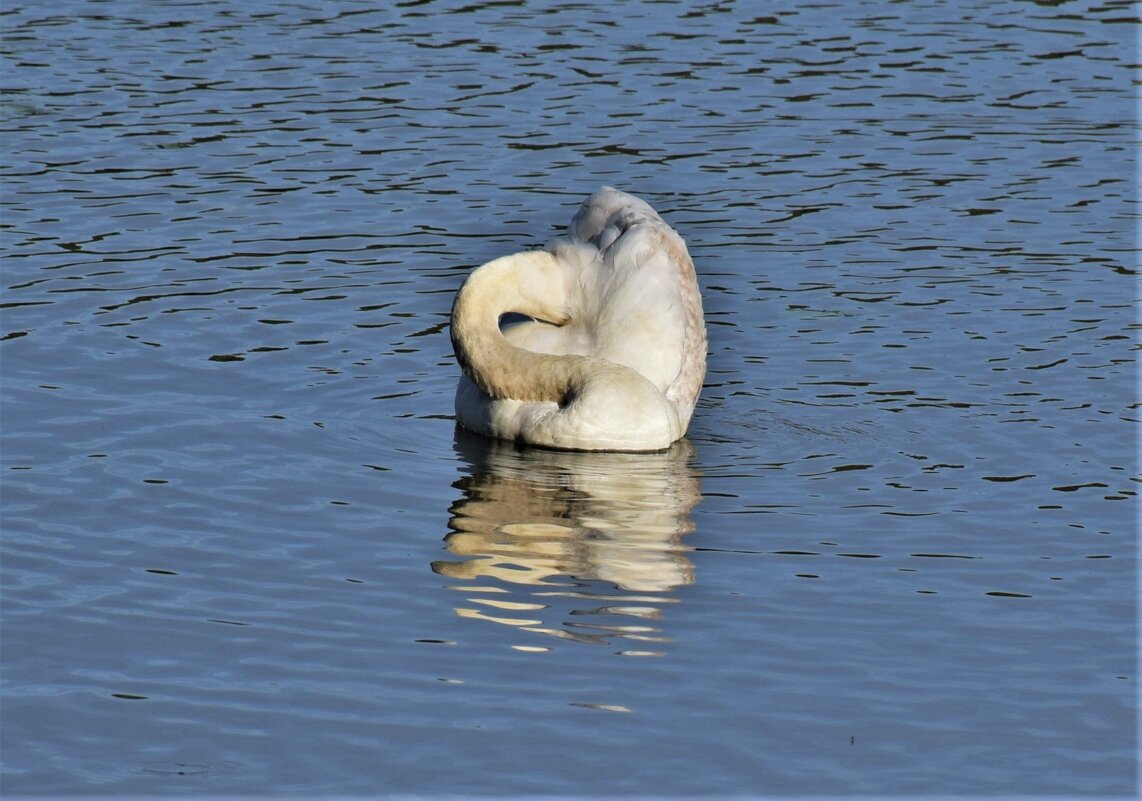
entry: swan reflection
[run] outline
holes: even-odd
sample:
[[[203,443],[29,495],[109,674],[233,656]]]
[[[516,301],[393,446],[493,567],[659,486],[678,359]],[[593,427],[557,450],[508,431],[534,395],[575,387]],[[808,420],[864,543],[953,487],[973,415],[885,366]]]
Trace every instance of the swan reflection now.
[[[685,439],[661,453],[591,453],[539,450],[490,440],[457,429],[456,448],[469,470],[455,485],[462,493],[452,506],[446,545],[451,558],[432,563],[433,572],[461,582],[452,586],[466,597],[456,614],[511,626],[520,630],[584,642],[626,641],[622,653],[637,655],[657,654],[656,644],[668,641],[659,627],[663,607],[675,602],[670,591],[693,582],[693,567],[681,538],[693,528],[690,512],[700,498],[700,481],[691,464],[694,449]]]

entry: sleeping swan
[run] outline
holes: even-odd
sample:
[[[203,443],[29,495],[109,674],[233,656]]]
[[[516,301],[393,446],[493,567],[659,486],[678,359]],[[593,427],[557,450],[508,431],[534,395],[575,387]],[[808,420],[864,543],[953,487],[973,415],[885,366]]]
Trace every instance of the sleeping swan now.
[[[451,312],[451,339],[462,372],[456,395],[456,416],[460,426],[485,435],[546,447],[575,450],[650,451],[665,449],[686,432],[705,375],[707,338],[694,267],[683,240],[646,202],[607,186],[583,202],[565,236],[543,249],[498,258],[475,269],[459,290]]]

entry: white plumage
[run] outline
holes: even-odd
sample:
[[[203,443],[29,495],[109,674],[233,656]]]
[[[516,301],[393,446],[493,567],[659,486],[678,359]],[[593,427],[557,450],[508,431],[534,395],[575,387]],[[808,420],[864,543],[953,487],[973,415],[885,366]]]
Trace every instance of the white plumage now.
[[[585,450],[661,450],[686,432],[706,369],[706,334],[693,263],[681,238],[644,201],[607,186],[584,202],[570,224],[567,235],[545,249],[506,256],[476,268],[459,291],[452,312],[452,339],[463,373],[457,390],[456,413],[459,424],[482,434],[548,447]]]

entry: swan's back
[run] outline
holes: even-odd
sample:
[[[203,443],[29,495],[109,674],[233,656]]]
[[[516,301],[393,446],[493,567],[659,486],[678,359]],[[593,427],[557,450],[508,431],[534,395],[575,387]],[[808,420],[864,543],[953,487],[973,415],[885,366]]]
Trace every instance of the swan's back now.
[[[569,226],[570,241],[553,246],[556,257],[579,277],[572,297],[572,327],[589,329],[591,348],[585,353],[628,366],[647,377],[689,419],[705,373],[707,340],[694,266],[683,240],[644,200],[606,186],[584,202]]]
[[[540,369],[524,366],[526,353],[587,358],[578,375],[611,376],[591,382],[593,399],[573,389],[561,399],[553,398],[545,406],[515,401],[462,384],[457,399],[457,417],[464,426],[493,435],[529,439],[527,421],[542,415],[547,425],[630,429],[630,434],[585,433],[577,445],[575,433],[560,441],[559,447],[629,450],[664,448],[685,432],[705,374],[706,334],[694,267],[683,241],[645,201],[607,186],[583,202],[563,238],[548,246],[549,259],[520,256],[520,267],[512,280],[529,286],[542,280],[545,315],[523,307],[501,308],[536,317],[502,328],[513,355],[496,369]],[[541,369],[553,369],[550,359]],[[500,278],[502,298],[506,281]]]

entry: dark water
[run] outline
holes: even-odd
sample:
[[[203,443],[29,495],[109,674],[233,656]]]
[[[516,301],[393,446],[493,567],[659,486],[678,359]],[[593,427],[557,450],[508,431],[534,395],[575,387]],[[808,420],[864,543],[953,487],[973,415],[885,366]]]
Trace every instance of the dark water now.
[[[7,794],[703,795],[1129,795],[1137,786],[1136,140],[1137,7],[1125,2],[818,3],[670,2],[137,3],[88,1],[3,6],[2,132],[3,623],[2,790]],[[645,196],[687,238],[699,270],[710,327],[710,373],[688,440],[666,454],[638,457],[542,453],[456,436],[450,410],[457,372],[446,329],[451,296],[470,267],[559,233],[581,198],[605,182]]]

